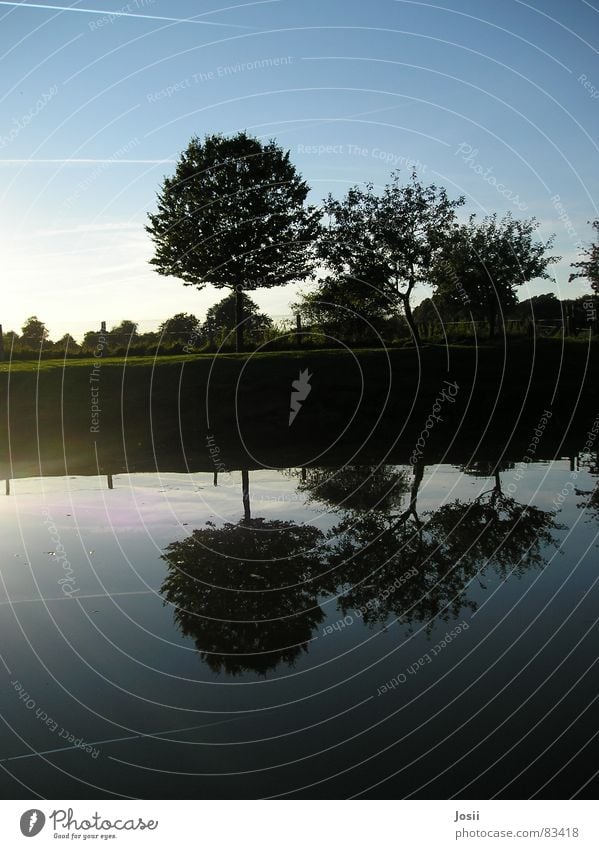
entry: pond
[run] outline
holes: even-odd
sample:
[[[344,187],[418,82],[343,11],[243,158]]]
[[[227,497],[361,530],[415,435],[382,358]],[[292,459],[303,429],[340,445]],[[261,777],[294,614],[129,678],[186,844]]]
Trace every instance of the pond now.
[[[464,464],[382,464],[233,471],[215,475],[210,471],[17,478],[1,499],[0,667],[2,671],[1,787],[4,798],[249,798],[266,797],[565,798],[597,795],[594,744],[597,684],[598,455],[582,453],[543,462],[464,460]]]

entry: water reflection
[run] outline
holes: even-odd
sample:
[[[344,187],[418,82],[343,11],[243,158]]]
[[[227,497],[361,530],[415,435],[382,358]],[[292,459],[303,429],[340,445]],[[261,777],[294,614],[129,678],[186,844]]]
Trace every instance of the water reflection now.
[[[573,471],[577,473],[583,468],[595,478],[594,485],[591,489],[582,489],[577,486],[574,489],[575,493],[580,499],[577,506],[584,511],[588,521],[592,521],[599,522],[599,451],[593,454],[589,453],[583,454],[580,458],[576,458]]]
[[[300,475],[297,490],[306,494],[309,501],[316,502],[337,508],[362,512],[367,510],[390,511],[400,503],[409,487],[407,470],[394,466],[348,465],[338,469],[320,468],[302,469],[299,473],[294,470],[291,475]]]
[[[245,518],[237,524],[226,523],[222,528],[209,523],[181,542],[171,543],[163,555],[170,569],[161,589],[166,601],[175,607],[175,620],[182,633],[193,638],[202,657],[212,670],[235,675],[247,670],[263,674],[283,662],[290,664],[305,650],[314,630],[325,618],[318,601],[318,575],[322,570],[324,534],[315,527],[284,521]]]
[[[429,629],[436,618],[445,621],[477,606],[469,591],[474,581],[484,588],[483,577],[492,570],[502,578],[542,566],[554,540],[553,531],[559,527],[552,512],[517,500],[502,490],[501,470],[511,466],[488,462],[462,468],[462,472],[491,480],[493,484],[470,500],[442,500],[437,507],[419,511],[418,501],[426,470],[423,461],[413,467],[352,465],[339,469],[314,468],[288,471],[308,504],[332,515],[334,524],[325,533],[313,524],[250,517],[249,472],[242,472],[242,518],[238,523],[207,524],[186,539],[169,545],[164,555],[169,571],[161,589],[166,601],[174,606],[174,618],[182,633],[193,638],[200,654],[213,671],[240,675],[244,670],[264,674],[282,663],[292,665],[314,637],[325,616],[320,605],[324,596],[334,598],[343,617],[353,609],[367,626],[388,626],[393,620],[410,629],[423,622]]]

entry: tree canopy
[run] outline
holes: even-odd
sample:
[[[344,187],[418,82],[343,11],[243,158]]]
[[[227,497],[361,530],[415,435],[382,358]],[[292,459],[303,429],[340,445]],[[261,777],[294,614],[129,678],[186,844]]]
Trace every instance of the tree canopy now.
[[[430,281],[430,273],[437,253],[456,226],[456,209],[464,203],[463,197],[451,201],[444,187],[421,184],[414,170],[406,185],[402,185],[398,170],[380,195],[376,193],[372,184],[366,184],[366,188],[352,187],[341,202],[329,196],[325,208],[330,218],[329,226],[325,229],[319,244],[319,254],[334,274],[364,281],[377,287],[388,303],[390,311],[402,309],[416,343],[420,341],[417,326],[412,316],[411,299],[415,286]]]
[[[517,304],[517,287],[536,278],[548,278],[547,266],[560,258],[546,255],[553,242],[552,238],[544,242],[534,240],[534,234],[540,224],[534,219],[516,220],[508,213],[500,221],[494,213],[479,221],[472,214],[467,223],[455,228],[450,237],[444,241],[436,255],[432,273],[432,281],[441,304],[467,305],[475,317],[488,321],[490,337],[494,335],[498,316]]]
[[[49,339],[49,334],[44,323],[34,315],[28,318],[23,325],[20,340],[21,344],[32,346],[40,346]]]
[[[584,258],[572,264],[572,268],[578,269],[569,276],[569,282],[579,278],[584,278],[588,280],[593,291],[599,295],[599,218],[592,222],[592,226],[596,232],[596,240],[589,246],[583,249],[582,253]]]
[[[167,341],[174,341],[187,342],[198,330],[200,325],[200,321],[195,315],[186,313],[177,313],[172,317],[161,323],[158,330],[160,334],[166,336]]]
[[[273,141],[266,143],[242,131],[235,136],[209,135],[202,139],[194,137],[180,157],[173,177],[166,177],[158,195],[157,212],[149,215],[150,224],[146,228],[154,241],[155,255],[151,262],[160,274],[176,277],[200,289],[210,284],[218,288],[229,288],[239,294],[237,301],[237,342],[240,349],[243,343],[243,305],[241,293],[263,287],[269,288],[305,279],[313,267],[312,246],[318,231],[319,211],[305,203],[309,189],[290,161],[289,154]]]

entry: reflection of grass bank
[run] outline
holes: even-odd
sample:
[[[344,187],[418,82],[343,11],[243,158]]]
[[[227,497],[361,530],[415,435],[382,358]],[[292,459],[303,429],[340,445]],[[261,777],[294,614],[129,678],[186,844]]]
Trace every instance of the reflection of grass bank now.
[[[90,374],[95,360],[20,362],[0,367],[1,438],[7,447],[9,421],[12,459],[35,467],[38,451],[60,468],[64,446],[69,464],[94,462],[96,447],[103,465],[127,463],[133,468],[152,463],[157,456],[160,468],[184,466],[185,458],[210,468],[205,434],[212,433],[227,466],[235,469],[248,453],[253,467],[263,462],[278,465],[307,461],[337,441],[336,449],[353,450],[364,443],[382,455],[399,439],[409,456],[446,378],[460,385],[455,404],[447,405],[427,438],[427,450],[437,453],[456,436],[473,448],[489,423],[487,441],[502,446],[511,438],[526,444],[545,408],[554,412],[543,441],[548,445],[563,436],[574,413],[582,430],[591,425],[597,413],[598,347],[541,340],[535,347],[526,341],[502,347],[438,346],[392,350],[278,352],[246,355],[213,355],[103,360],[99,383],[99,432],[90,432],[91,416]],[[311,372],[311,390],[291,428],[288,424],[291,384],[305,367]]]

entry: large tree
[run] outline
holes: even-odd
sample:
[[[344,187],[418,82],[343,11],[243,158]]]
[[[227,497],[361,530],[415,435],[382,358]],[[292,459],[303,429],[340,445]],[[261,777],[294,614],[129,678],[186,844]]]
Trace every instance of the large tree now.
[[[592,222],[592,226],[595,230],[597,234],[597,239],[589,247],[583,248],[582,253],[585,258],[573,263],[571,267],[578,270],[570,274],[569,282],[579,278],[584,278],[588,280],[592,289],[595,293],[599,294],[599,218]]]
[[[546,256],[553,243],[553,237],[546,241],[534,241],[534,234],[540,224],[534,219],[516,220],[508,213],[500,221],[494,213],[479,221],[472,214],[466,223],[455,229],[451,237],[445,241],[435,260],[432,276],[436,296],[441,304],[466,305],[475,317],[488,322],[489,336],[494,338],[498,316],[517,305],[517,287],[537,278],[550,278],[546,268],[560,257]]]
[[[320,256],[337,276],[366,281],[375,286],[387,300],[390,309],[396,311],[403,310],[415,342],[420,342],[417,326],[412,315],[411,298],[417,284],[429,282],[431,269],[437,253],[456,225],[455,211],[465,199],[450,200],[444,188],[433,185],[423,186],[414,170],[406,185],[401,185],[399,172],[393,172],[391,181],[379,195],[370,183],[364,188],[352,187],[342,201],[336,200],[329,196],[325,208],[330,217],[330,222],[320,241]]]
[[[243,292],[283,285],[305,279],[312,269],[312,246],[318,231],[320,212],[305,203],[309,189],[289,160],[289,154],[273,141],[267,143],[242,132],[232,137],[213,135],[193,138],[177,163],[174,176],[165,178],[158,196],[158,212],[149,215],[150,224],[147,228],[155,243],[155,255],[151,262],[160,274],[181,278],[184,284],[203,289],[208,283],[218,288],[228,288],[237,293],[237,348],[243,347]]]

